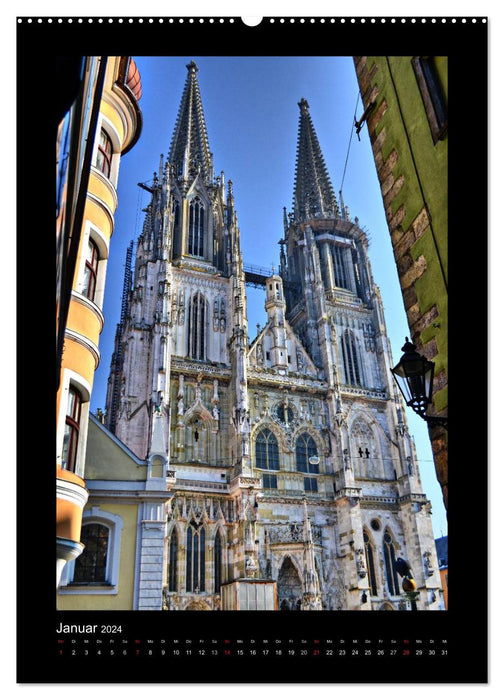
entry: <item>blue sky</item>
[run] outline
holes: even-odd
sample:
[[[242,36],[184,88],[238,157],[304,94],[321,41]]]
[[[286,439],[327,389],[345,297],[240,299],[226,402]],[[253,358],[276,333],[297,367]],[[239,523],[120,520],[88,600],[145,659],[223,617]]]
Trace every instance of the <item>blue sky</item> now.
[[[404,339],[409,332],[367,128],[362,129],[359,142],[354,131],[350,142],[354,113],[360,118],[363,110],[352,59],[348,57],[235,57],[199,56],[179,57],[134,57],[141,73],[143,127],[139,142],[121,160],[118,190],[118,205],[107,273],[104,307],[105,325],[100,341],[101,361],[95,376],[91,405],[92,410],[105,407],[106,388],[116,326],[119,316],[126,248],[140,233],[149,196],[137,183],[150,181],[159,167],[160,154],[167,156],[187,73],[186,66],[192,59],[196,61],[204,111],[216,175],[224,170],[226,180],[232,179],[244,262],[270,268],[279,262],[279,240],[283,235],[283,206],[290,212],[292,208],[299,109],[297,104],[302,97],[306,98],[336,195],[343,184],[343,197],[352,218],[358,217],[360,226],[368,233],[374,278],[382,293],[388,331],[395,363],[399,360]],[[433,525],[435,538],[448,533],[440,487],[436,480],[431,448],[424,422],[408,409],[408,422],[416,443],[424,490],[433,505]],[[253,340],[257,323],[265,324],[264,292],[247,287],[249,334]]]

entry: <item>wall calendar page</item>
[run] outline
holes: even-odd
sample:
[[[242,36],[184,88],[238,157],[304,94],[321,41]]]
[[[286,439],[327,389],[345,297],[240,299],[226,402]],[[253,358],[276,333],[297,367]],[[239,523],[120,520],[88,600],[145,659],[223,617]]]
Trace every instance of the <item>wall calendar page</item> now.
[[[38,460],[45,465],[57,451],[56,482],[45,467],[37,470],[37,488],[25,483],[25,432],[19,440],[17,682],[22,684],[209,683],[278,684],[487,683],[487,563],[480,542],[486,540],[486,441],[467,439],[467,363],[460,351],[470,301],[465,250],[475,240],[474,203],[478,201],[478,241],[469,256],[486,271],[487,19],[481,16],[383,17],[59,16],[17,17],[19,253],[29,239],[37,255],[18,257],[23,281],[30,266],[53,271],[52,204],[56,193],[56,442],[52,423],[37,434]],[[29,321],[40,343],[36,356],[51,363],[48,307]],[[34,395],[25,370],[36,355],[22,333],[18,379],[24,395]],[[467,483],[478,469],[478,525],[467,526]],[[25,163],[34,164],[41,175],[26,204]],[[476,587],[468,594],[468,558],[477,550]],[[54,391],[43,368],[38,404]],[[27,586],[37,572],[35,613]],[[47,285],[43,284],[32,302],[46,304]],[[484,322],[477,371],[484,370]],[[19,306],[19,330],[26,328],[25,310]],[[448,449],[448,396],[452,439]],[[56,142],[56,191],[52,162]],[[51,555],[56,534],[56,569]]]

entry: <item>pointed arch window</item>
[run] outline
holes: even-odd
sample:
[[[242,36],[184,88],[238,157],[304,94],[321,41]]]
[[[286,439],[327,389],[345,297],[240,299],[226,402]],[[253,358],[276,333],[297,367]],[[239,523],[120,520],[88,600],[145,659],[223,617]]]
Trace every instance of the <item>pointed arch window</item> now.
[[[172,204],[173,216],[174,233],[176,234],[178,232],[180,221],[180,204],[178,200],[174,199]]]
[[[266,428],[260,431],[256,439],[256,468],[269,471],[275,471],[279,470],[279,455],[277,439],[271,431]],[[263,474],[263,488],[277,489],[277,476],[272,474]]]
[[[169,564],[168,587],[169,591],[177,591],[178,569],[178,537],[176,529],[174,528],[170,537],[169,552]]]
[[[180,212],[181,209],[179,200],[174,197],[172,201],[173,230],[172,235],[172,244],[173,256],[175,257],[179,256],[181,252],[180,219],[181,221]]]
[[[195,521],[191,521],[187,529],[186,552],[187,557],[186,562],[186,592],[201,592],[205,591],[205,531],[202,524],[197,525]]]
[[[214,589],[215,593],[220,593],[220,589],[222,581],[222,542],[221,535],[218,530],[215,537],[214,546]]]
[[[206,300],[203,294],[198,292],[190,299],[189,314],[189,344],[188,353],[191,358],[198,360],[206,360],[206,325],[207,321]]]
[[[279,470],[279,458],[278,443],[276,437],[269,429],[266,428],[260,431],[256,439],[256,468],[266,470]]]
[[[331,253],[336,286],[347,289],[350,289],[347,272],[345,257],[346,253],[346,249],[337,245],[331,245]]]
[[[195,197],[190,203],[189,208],[189,221],[188,244],[188,253],[195,256],[202,257],[204,256],[204,242],[205,220],[205,210],[203,204],[199,198]]]
[[[316,444],[313,438],[307,433],[302,433],[296,440],[296,465],[297,471],[318,474],[319,470],[318,454]]]
[[[377,596],[378,594],[377,589],[376,572],[374,554],[374,549],[368,534],[367,532],[364,532],[363,536],[366,560],[367,569],[368,573],[368,578],[372,596]]]
[[[387,531],[384,535],[383,550],[385,565],[388,590],[391,595],[400,595],[401,593],[397,574],[395,566],[396,562],[395,547],[389,532]]]
[[[346,329],[342,336],[342,342],[343,358],[346,382],[347,384],[355,386],[362,386],[362,375],[358,349],[355,337],[352,331]]]

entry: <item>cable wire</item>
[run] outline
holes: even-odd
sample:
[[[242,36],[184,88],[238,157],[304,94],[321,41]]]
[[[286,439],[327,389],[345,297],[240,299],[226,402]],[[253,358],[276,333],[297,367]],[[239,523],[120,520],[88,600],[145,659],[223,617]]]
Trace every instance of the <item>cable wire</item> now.
[[[343,184],[346,172],[350,149],[356,118],[358,104],[359,102],[360,93],[358,90],[356,103],[353,117],[350,135],[348,146],[342,179],[340,189],[341,193],[343,189]]]

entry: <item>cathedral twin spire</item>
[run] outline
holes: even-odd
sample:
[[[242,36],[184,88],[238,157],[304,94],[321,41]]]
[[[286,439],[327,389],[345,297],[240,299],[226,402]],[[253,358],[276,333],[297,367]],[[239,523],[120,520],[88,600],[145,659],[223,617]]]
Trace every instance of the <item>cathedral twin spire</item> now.
[[[338,213],[338,205],[326,167],[320,146],[309,111],[309,105],[306,99],[302,98],[298,104],[300,111],[298,134],[296,169],[294,192],[294,215],[296,220],[301,221],[314,218],[335,217]]]
[[[314,218],[333,217],[338,215],[338,204],[309,111],[309,105],[306,99],[302,98],[298,105],[300,109],[294,191],[294,217],[299,221]],[[198,68],[195,62],[191,61],[186,67],[188,71],[173,135],[168,160],[174,166],[177,176],[187,179],[195,176],[199,171],[207,183],[212,181],[213,175],[213,158],[209,146],[208,137],[197,74]]]
[[[187,66],[188,72],[170,148],[169,161],[175,168],[176,175],[186,179],[200,172],[205,181],[211,181],[213,177],[213,161],[209,146],[207,131],[203,110],[199,85],[197,77],[198,68],[195,62],[191,61]]]

